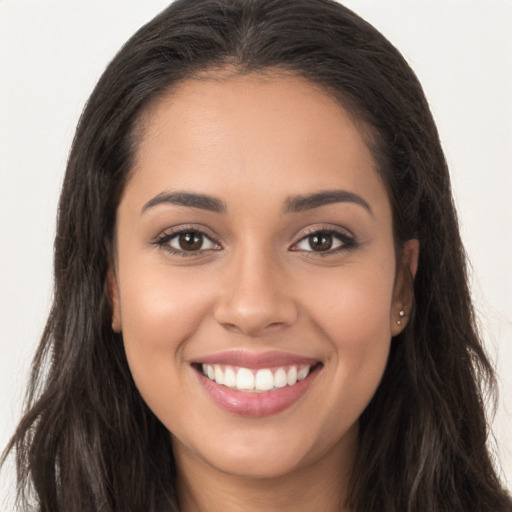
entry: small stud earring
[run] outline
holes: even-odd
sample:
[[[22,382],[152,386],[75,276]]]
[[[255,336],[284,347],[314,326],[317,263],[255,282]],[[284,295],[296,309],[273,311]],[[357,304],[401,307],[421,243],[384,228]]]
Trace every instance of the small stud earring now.
[[[401,319],[405,316],[405,312],[404,310],[400,310],[399,313],[399,315],[400,319],[395,322],[399,325],[401,325]]]

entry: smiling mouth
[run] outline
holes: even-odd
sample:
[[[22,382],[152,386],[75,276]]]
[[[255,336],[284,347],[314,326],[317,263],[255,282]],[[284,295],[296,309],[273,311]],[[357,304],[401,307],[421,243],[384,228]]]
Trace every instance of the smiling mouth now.
[[[243,351],[229,351],[209,355],[192,363],[203,389],[215,404],[229,413],[247,417],[263,417],[279,413],[291,407],[305,396],[325,365],[320,360],[274,351],[256,354]]]
[[[315,370],[323,364],[319,362],[315,364],[307,364],[289,365],[276,367],[253,369],[249,368],[217,364],[199,364],[195,365],[196,369],[209,379],[219,385],[224,386],[230,389],[247,393],[265,393],[293,386],[305,379]]]

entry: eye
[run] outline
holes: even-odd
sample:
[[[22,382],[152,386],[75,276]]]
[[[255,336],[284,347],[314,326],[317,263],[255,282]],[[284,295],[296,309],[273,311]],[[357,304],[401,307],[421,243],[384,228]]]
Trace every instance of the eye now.
[[[347,234],[333,230],[317,230],[304,237],[293,246],[292,250],[297,251],[324,253],[335,253],[347,249],[353,248],[356,244],[355,240]]]
[[[216,250],[220,249],[220,245],[214,241],[204,233],[198,230],[188,229],[163,234],[155,243],[164,249],[174,254],[189,255],[193,255],[193,253],[199,253],[206,250]]]

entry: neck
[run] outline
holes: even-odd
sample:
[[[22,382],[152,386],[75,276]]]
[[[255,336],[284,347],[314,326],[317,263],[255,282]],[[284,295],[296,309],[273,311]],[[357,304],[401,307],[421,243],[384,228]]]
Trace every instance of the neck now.
[[[281,476],[269,478],[254,478],[224,473],[211,466],[197,456],[189,453],[185,455],[182,448],[175,451],[178,468],[178,488],[181,512],[248,512],[264,510],[268,512],[290,512],[299,510],[305,512],[349,512],[345,505],[349,477],[355,454],[334,449],[319,460]]]

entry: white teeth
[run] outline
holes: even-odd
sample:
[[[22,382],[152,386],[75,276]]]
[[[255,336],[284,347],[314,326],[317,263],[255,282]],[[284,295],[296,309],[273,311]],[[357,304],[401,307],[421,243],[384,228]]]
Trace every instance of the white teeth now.
[[[286,386],[291,386],[304,379],[309,375],[311,369],[311,365],[293,365],[289,367],[287,372],[283,367],[277,368],[274,373],[270,368],[259,369],[258,371],[245,368],[238,368],[227,366],[223,367],[217,364],[213,365],[207,364],[202,364],[202,370],[203,374],[216,383],[222,385],[241,391],[256,392],[264,392],[285,387]]]
[[[294,366],[292,366],[288,372],[287,377],[287,383],[289,386],[294,385],[297,381],[297,368]]]
[[[236,375],[233,369],[228,367],[225,371],[224,374],[224,385],[232,388],[236,386]]]
[[[276,372],[274,376],[274,384],[276,388],[281,388],[286,386],[287,384],[287,375],[284,369],[283,368],[279,368]]]
[[[298,371],[297,378],[297,380],[300,381],[307,377],[309,373],[310,369],[310,366],[308,365],[303,367]]]
[[[256,376],[255,389],[259,391],[267,391],[274,388],[274,377],[270,369],[261,369],[257,371]]]
[[[236,388],[240,390],[253,390],[255,381],[253,373],[249,369],[245,368],[240,368],[237,373],[236,382]]]
[[[215,381],[219,384],[224,384],[224,375],[219,365],[214,365],[214,375]]]

